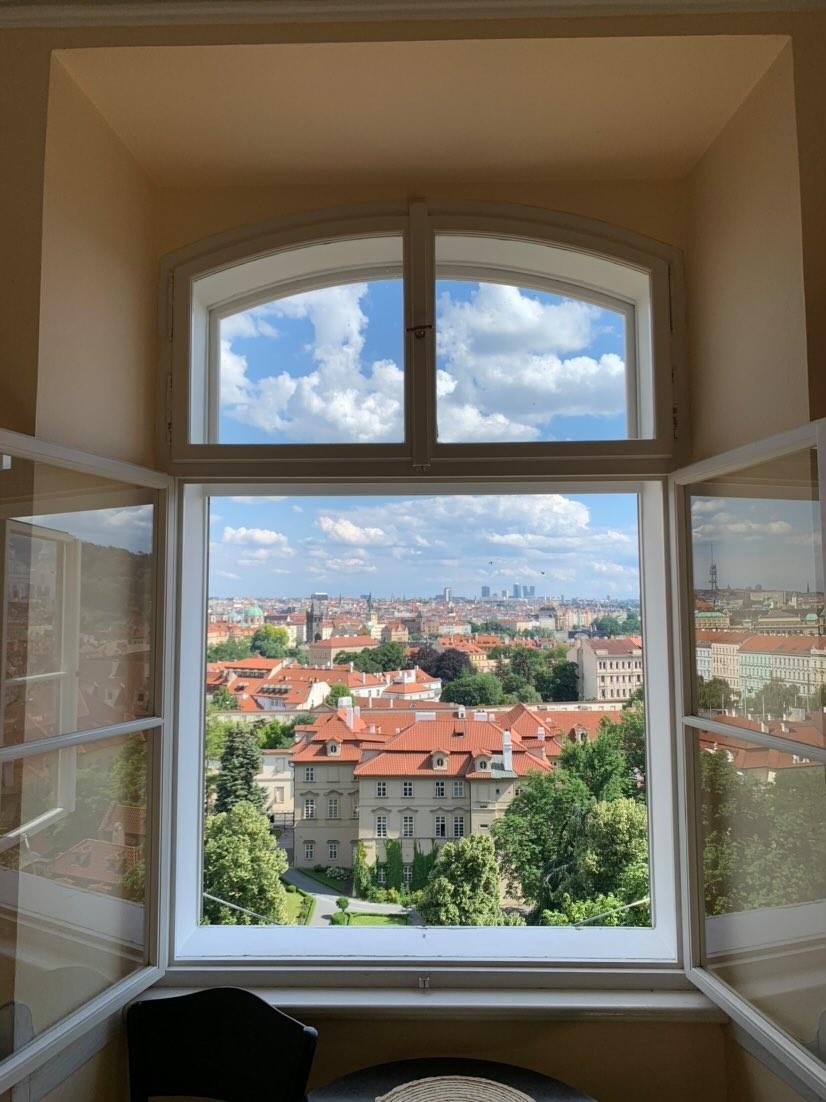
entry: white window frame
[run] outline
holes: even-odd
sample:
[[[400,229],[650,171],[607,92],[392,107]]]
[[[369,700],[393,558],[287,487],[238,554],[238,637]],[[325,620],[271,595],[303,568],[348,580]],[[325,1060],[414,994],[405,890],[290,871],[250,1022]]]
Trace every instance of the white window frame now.
[[[302,815],[303,821],[311,821],[316,819],[316,800],[313,798],[309,798],[305,797],[303,802]]]
[[[55,751],[60,755],[60,801],[67,806],[53,809],[58,816],[71,807],[69,788],[77,746],[145,732],[152,738],[152,763],[148,783],[152,796],[147,803],[146,893],[143,920],[147,963],[122,980],[116,981],[58,1021],[0,1063],[0,1092],[5,1092],[72,1045],[162,978],[168,965],[170,900],[172,736],[172,680],[175,601],[165,599],[165,592],[174,593],[176,561],[173,536],[176,516],[176,489],[174,480],[162,473],[117,460],[105,458],[7,430],[0,430],[0,455],[59,468],[154,490],[159,496],[155,517],[155,574],[152,684],[155,708],[153,715],[105,726],[34,739],[15,746],[0,747],[0,764]],[[31,876],[31,891],[37,893],[39,911],[63,928],[84,893]],[[104,939],[111,937],[125,919],[119,912],[136,905],[113,899],[101,899],[93,932]],[[0,876],[0,897],[8,890],[16,897],[12,875]],[[0,586],[4,595],[5,548],[0,559]],[[137,928],[137,913],[126,916],[126,928]],[[35,503],[41,514],[50,507],[42,498]]]
[[[388,815],[384,813],[378,813],[375,818],[375,837],[378,838],[384,839],[388,837]]]
[[[414,201],[374,203],[300,215],[221,234],[171,254],[163,260],[161,309],[169,339],[162,358],[158,439],[174,474],[225,477],[230,468],[238,477],[300,475],[308,462],[336,477],[341,473],[339,453],[364,466],[381,463],[385,476],[408,476],[424,470],[445,476],[474,474],[479,456],[507,461],[514,474],[604,474],[607,460],[626,460],[636,474],[663,474],[663,462],[678,453],[677,426],[685,400],[682,366],[681,263],[679,252],[643,236],[576,216],[511,204]],[[359,262],[357,246],[348,260],[348,243],[391,236],[403,238],[405,440],[397,444],[278,444],[231,445],[215,443],[214,361],[215,323],[209,319],[279,295],[398,271],[398,263]],[[450,236],[462,244],[441,275],[493,279],[559,291],[621,311],[629,318],[626,373],[630,419],[639,423],[640,436],[624,440],[487,444],[438,442],[436,427],[435,350],[435,238]],[[501,244],[501,261],[493,265],[473,253],[473,242],[493,238]],[[324,260],[324,247],[343,249],[344,259]]]
[[[675,702],[681,739],[677,759],[679,801],[683,811],[680,817],[680,852],[683,952],[687,977],[728,1015],[795,1086],[803,1086],[821,1097],[826,1097],[826,1067],[800,1043],[706,966],[709,953],[756,953],[775,950],[779,944],[821,944],[826,921],[826,902],[766,908],[714,917],[706,927],[699,815],[700,811],[698,731],[706,731],[724,736],[735,734],[753,744],[799,754],[826,766],[826,750],[762,732],[733,728],[716,719],[701,717],[692,711],[696,694],[697,666],[694,651],[690,521],[688,514],[691,485],[744,471],[752,466],[807,449],[816,449],[820,492],[821,536],[826,535],[826,418],[723,453],[674,471],[670,478],[670,517],[673,539],[671,562],[676,615],[674,619],[674,648],[680,675],[675,681]],[[821,540],[821,550],[826,554],[826,541]]]
[[[339,819],[339,801],[338,797],[329,797],[327,811],[328,811],[327,818],[331,820],[335,819],[335,820]]]
[[[649,738],[649,833],[656,926],[649,929],[612,927],[609,932],[587,928],[504,927],[478,929],[471,940],[459,930],[433,927],[389,930],[324,930],[307,927],[210,927],[200,925],[201,825],[199,778],[202,774],[203,684],[206,620],[205,607],[209,496],[214,495],[388,493],[387,484],[284,483],[186,483],[182,495],[182,529],[178,552],[188,568],[180,574],[178,712],[179,764],[173,960],[175,967],[189,968],[257,958],[271,967],[313,959],[324,962],[341,961],[342,943],[337,935],[345,933],[348,959],[360,952],[367,963],[396,963],[436,956],[458,965],[495,959],[531,960],[548,969],[636,963],[674,969],[680,966],[676,881],[676,809],[672,800],[674,727],[668,619],[662,612],[669,607],[670,591],[663,551],[666,540],[666,479],[644,481],[582,482],[463,482],[395,485],[394,493],[618,492],[638,494],[646,669],[646,697],[650,729],[661,732],[658,738]]]
[[[412,798],[414,794],[414,787],[412,781],[403,781],[402,786],[402,794],[403,798]]]
[[[387,798],[387,782],[383,780],[376,781],[376,790],[375,794],[377,798]]]
[[[401,837],[404,839],[411,839],[415,837],[415,816],[412,814],[404,814],[402,817],[402,824]]]
[[[456,815],[453,815],[452,822],[453,832],[452,836],[455,838],[463,838],[465,835],[465,816],[460,814]]]
[[[464,781],[460,780],[454,780],[453,785],[453,798],[463,798],[465,794],[464,791]]]
[[[447,838],[447,819],[446,815],[442,813],[439,813],[434,816],[434,838]]]

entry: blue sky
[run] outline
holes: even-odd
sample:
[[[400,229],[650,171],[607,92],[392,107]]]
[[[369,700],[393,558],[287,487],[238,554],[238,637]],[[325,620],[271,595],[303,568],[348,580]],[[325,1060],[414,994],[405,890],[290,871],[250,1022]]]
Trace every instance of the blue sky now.
[[[822,589],[820,538],[819,503],[805,500],[711,497],[695,496],[691,503],[695,586],[700,589],[707,588],[712,553],[718,567],[718,586],[775,588],[805,591],[807,584],[814,590]]]
[[[621,438],[625,437],[625,342],[623,316],[580,301],[504,285],[441,280],[437,282],[437,378],[439,438],[445,441],[523,441]],[[284,298],[223,319],[221,323],[221,395],[218,438],[225,443],[400,442],[403,438],[403,316],[401,279],[330,287]]]
[[[457,596],[478,597],[482,585],[509,590],[514,582],[536,586],[537,595],[637,598],[639,594],[636,501],[635,495],[442,495],[302,497],[215,497],[211,499],[209,596],[305,596],[315,589],[352,596],[369,591],[378,596],[431,596],[449,585]]]

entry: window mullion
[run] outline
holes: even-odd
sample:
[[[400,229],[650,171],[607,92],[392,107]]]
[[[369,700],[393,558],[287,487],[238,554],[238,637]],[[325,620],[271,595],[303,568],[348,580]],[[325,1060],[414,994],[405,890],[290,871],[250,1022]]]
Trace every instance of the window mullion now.
[[[434,319],[435,275],[433,237],[425,201],[415,200],[410,203],[405,268],[405,349],[407,384],[407,435],[412,447],[413,463],[416,470],[425,471],[429,469],[435,443],[435,334]]]

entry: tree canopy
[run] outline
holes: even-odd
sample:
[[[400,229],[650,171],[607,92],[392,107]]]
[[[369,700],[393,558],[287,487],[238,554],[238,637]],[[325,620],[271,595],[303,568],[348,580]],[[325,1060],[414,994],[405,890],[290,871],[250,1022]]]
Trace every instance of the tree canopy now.
[[[264,624],[255,631],[250,644],[252,652],[266,658],[280,658],[286,655],[289,642],[289,635],[286,628],[270,624]]]
[[[363,650],[359,652],[345,651],[339,652],[333,663],[337,665],[349,665],[351,662],[355,670],[366,673],[375,673],[401,669],[407,664],[406,650],[403,644],[396,642],[388,641],[380,644],[376,647]]]
[[[419,649],[408,661],[409,665],[418,666],[432,677],[441,679],[443,685],[472,672],[472,665],[467,654],[455,648],[447,648],[443,651],[437,651],[434,647],[426,646]]]
[[[441,700],[473,707],[478,706],[495,705],[501,703],[504,695],[502,684],[494,674],[488,673],[465,674],[443,687],[441,695]]]
[[[485,835],[472,835],[455,842],[448,842],[441,847],[427,883],[421,893],[416,909],[427,924],[457,926],[486,926],[502,924],[503,920],[499,897],[499,874],[493,844]]]
[[[698,678],[698,707],[703,711],[713,711],[724,710],[731,707],[735,703],[737,696],[728,682],[724,678],[715,677],[707,680]]]
[[[204,858],[204,893],[254,913],[250,915],[208,898],[204,898],[204,916],[209,923],[225,925],[259,925],[262,918],[273,923],[284,923],[286,919],[285,890],[280,878],[287,868],[287,854],[274,844],[266,818],[255,805],[243,801],[235,804],[228,810],[207,817],[205,825]]]
[[[249,725],[239,724],[230,727],[226,732],[216,790],[216,812],[229,812],[238,802],[247,802],[260,811],[264,801],[264,791],[255,781],[255,777],[261,770],[261,752],[256,735]]]
[[[330,690],[325,700],[328,705],[335,706],[342,697],[346,697],[350,695],[350,691],[348,687],[342,683],[335,682],[330,685]]]

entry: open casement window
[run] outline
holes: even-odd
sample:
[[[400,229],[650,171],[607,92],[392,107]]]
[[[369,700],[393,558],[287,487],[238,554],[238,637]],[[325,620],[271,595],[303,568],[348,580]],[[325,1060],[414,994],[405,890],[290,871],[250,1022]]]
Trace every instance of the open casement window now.
[[[506,459],[524,473],[595,473],[611,458],[629,473],[659,472],[675,452],[679,412],[679,314],[672,297],[681,280],[677,253],[648,239],[577,218],[494,204],[438,204],[416,201],[408,205],[381,204],[298,217],[207,241],[169,257],[166,264],[168,337],[162,437],[174,469],[182,473],[257,475],[340,470],[344,460],[353,475],[369,478],[378,460],[386,476],[475,473],[480,457],[487,462]]]
[[[3,949],[0,971],[0,1009],[8,1042],[0,1055],[0,1091],[12,1085],[159,978],[165,961],[165,899],[160,898],[158,873],[161,854],[159,819],[163,761],[168,753],[164,701],[162,612],[164,608],[170,479],[155,472],[49,445],[15,433],[1,432],[0,441],[0,915]]]
[[[682,728],[687,829],[685,840],[686,962],[690,977],[798,1081],[821,1097],[826,1089],[826,616],[824,605],[824,495],[821,475],[826,461],[826,424],[822,421],[681,469],[673,477],[676,560],[681,571]]]
[[[368,484],[187,482],[182,491],[178,736],[177,810],[173,969],[179,977],[221,965],[270,982],[300,974],[308,985],[345,987],[378,970],[385,985],[409,986],[409,969],[439,960],[446,986],[497,961],[512,984],[522,987],[528,960],[549,985],[576,969],[609,971],[623,965],[622,983],[651,985],[651,968],[665,979],[679,968],[673,790],[673,719],[668,632],[664,479],[630,482],[409,484],[391,487]],[[472,930],[446,921],[391,928],[294,924],[276,902],[268,921],[261,904],[221,895],[215,840],[228,822],[221,780],[204,809],[204,723],[213,724],[214,709],[204,692],[207,633],[222,606],[231,607],[242,630],[246,607],[254,624],[278,615],[236,597],[261,564],[269,609],[301,602],[313,651],[325,654],[336,644],[347,654],[346,639],[321,639],[323,593],[307,593],[312,578],[338,580],[366,618],[361,577],[351,583],[347,571],[365,566],[377,592],[384,571],[418,524],[433,523],[438,542],[457,539],[459,529],[492,531],[499,546],[509,547],[530,521],[548,528],[545,544],[581,560],[594,515],[594,556],[601,566],[609,547],[622,544],[639,611],[635,639],[601,641],[595,652],[638,654],[644,637],[645,717],[639,728],[639,772],[628,771],[627,813],[641,826],[638,894],[606,899],[610,923],[565,918],[543,924],[475,924]],[[487,709],[418,710],[402,719],[404,703],[364,699],[316,709],[294,754],[296,819],[292,836],[279,843],[303,884],[326,858],[329,825],[306,814],[333,790],[349,789],[354,810],[346,840],[337,824],[339,862],[347,868],[361,841],[373,875],[392,878],[420,853],[436,855],[438,843],[491,835],[491,826],[531,774],[553,774],[551,760],[572,737],[554,726],[537,734],[536,719],[506,738],[511,704],[491,715]],[[209,666],[238,697],[239,720],[256,720],[256,700],[268,698],[239,660],[237,678],[226,661]],[[372,542],[363,555],[317,547],[321,534],[352,539],[357,520]],[[609,718],[622,722],[622,705],[633,693],[630,675],[611,672]],[[315,658],[308,676],[334,686],[340,669],[358,692],[363,676],[346,664],[317,669]],[[329,757],[330,736],[311,730],[318,720],[335,722],[343,753]],[[384,714],[385,750],[371,740],[371,711]],[[414,817],[402,783],[414,774],[421,808]],[[249,912],[243,926],[216,909],[222,900]],[[590,707],[603,710],[595,690],[589,688]],[[419,749],[417,754],[404,753],[406,737]],[[493,739],[491,753],[472,739]],[[601,711],[591,724],[591,739],[598,733]],[[215,602],[208,619],[205,599],[209,593]],[[458,724],[448,731],[439,716]]]

